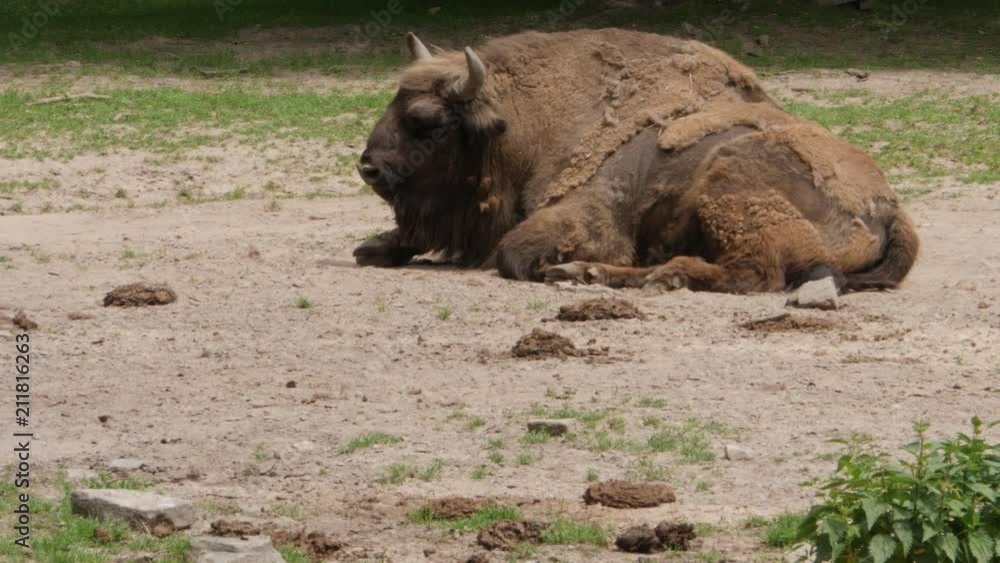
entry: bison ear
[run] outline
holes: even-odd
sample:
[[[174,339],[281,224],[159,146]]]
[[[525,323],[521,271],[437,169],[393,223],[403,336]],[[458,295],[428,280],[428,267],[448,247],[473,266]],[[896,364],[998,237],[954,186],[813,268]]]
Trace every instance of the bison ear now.
[[[475,98],[478,94],[485,83],[487,72],[484,64],[475,52],[467,46],[464,51],[468,69],[468,76],[464,79],[458,80],[454,86],[454,92],[457,97],[467,100]]]
[[[406,36],[406,40],[408,48],[414,61],[420,61],[432,59],[431,53],[414,33],[410,32]]]

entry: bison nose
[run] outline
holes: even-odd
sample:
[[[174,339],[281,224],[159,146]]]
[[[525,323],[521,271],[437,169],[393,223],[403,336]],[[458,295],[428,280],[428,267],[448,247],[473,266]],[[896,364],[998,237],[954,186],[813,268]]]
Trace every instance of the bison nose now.
[[[375,184],[380,177],[380,170],[373,164],[369,154],[363,154],[357,167],[359,174],[365,183],[371,185]]]

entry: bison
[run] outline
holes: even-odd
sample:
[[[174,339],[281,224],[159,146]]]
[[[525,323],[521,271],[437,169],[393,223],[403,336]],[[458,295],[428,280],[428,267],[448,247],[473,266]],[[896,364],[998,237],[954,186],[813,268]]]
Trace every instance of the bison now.
[[[490,41],[473,51],[432,53],[413,33],[406,36],[413,62],[401,75],[398,92],[374,127],[358,165],[359,176],[394,210],[396,228],[367,240],[353,252],[359,265],[400,267],[419,254],[437,251],[458,265],[497,268],[503,277],[541,281],[571,280],[617,287],[653,287],[739,293],[787,290],[811,279],[833,276],[842,291],[893,288],[904,279],[917,257],[918,239],[913,226],[873,159],[818,125],[787,113],[765,93],[752,71],[720,51],[699,42],[623,30],[609,29],[550,33],[529,32]]]

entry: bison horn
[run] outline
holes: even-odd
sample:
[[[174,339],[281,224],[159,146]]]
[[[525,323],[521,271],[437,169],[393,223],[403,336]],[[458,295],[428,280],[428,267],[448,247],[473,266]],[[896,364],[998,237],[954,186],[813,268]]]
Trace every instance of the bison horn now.
[[[415,61],[420,61],[432,59],[432,55],[430,52],[414,33],[410,32],[406,36],[407,45],[412,56]]]
[[[462,99],[470,99],[476,97],[485,82],[486,74],[486,69],[483,63],[476,53],[471,48],[467,47],[464,50],[468,68],[468,77],[463,81],[459,81],[455,86],[455,91]]]

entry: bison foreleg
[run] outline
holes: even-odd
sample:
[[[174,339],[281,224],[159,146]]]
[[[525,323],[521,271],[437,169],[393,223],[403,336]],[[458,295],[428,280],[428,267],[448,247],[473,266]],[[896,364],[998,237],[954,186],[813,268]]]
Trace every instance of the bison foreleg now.
[[[419,252],[414,249],[403,246],[400,241],[398,230],[394,229],[374,236],[366,240],[353,251],[353,255],[360,266],[393,267],[398,267],[406,264]]]

